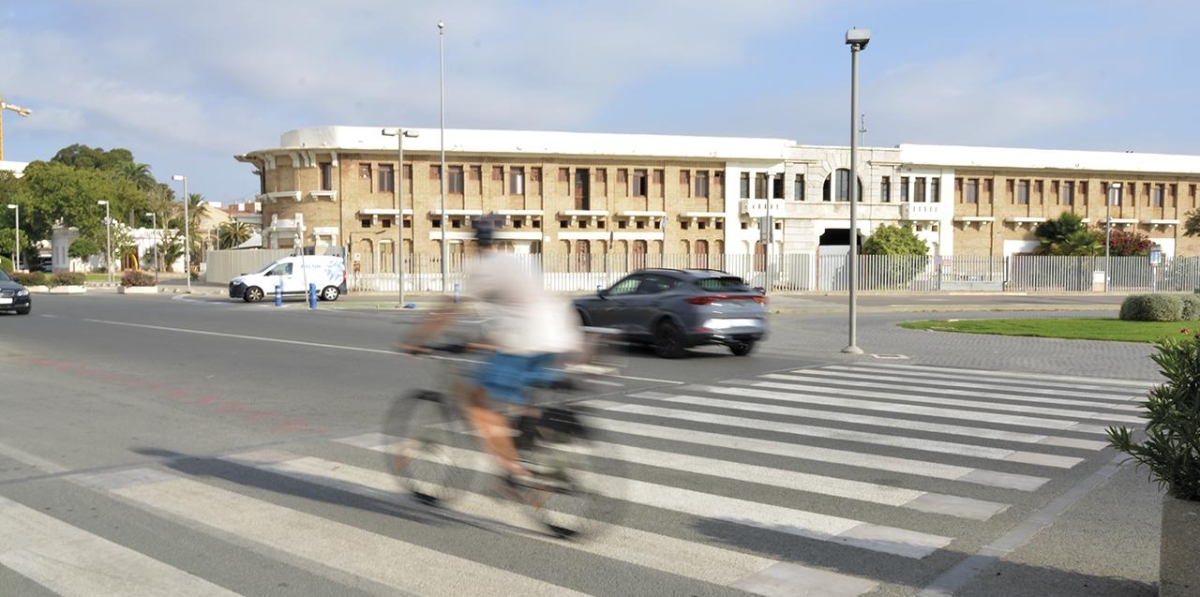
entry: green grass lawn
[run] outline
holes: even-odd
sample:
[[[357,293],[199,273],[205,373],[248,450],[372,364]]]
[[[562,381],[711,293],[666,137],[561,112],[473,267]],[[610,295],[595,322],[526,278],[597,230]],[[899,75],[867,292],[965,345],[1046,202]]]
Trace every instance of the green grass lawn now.
[[[1089,318],[1085,319],[1071,318],[1044,318],[1040,319],[986,319],[928,320],[905,322],[898,325],[910,329],[982,334],[1075,339],[1079,339],[1151,343],[1167,336],[1178,336],[1185,329],[1194,334],[1200,332],[1200,321],[1190,322],[1147,322],[1125,321],[1114,318]]]

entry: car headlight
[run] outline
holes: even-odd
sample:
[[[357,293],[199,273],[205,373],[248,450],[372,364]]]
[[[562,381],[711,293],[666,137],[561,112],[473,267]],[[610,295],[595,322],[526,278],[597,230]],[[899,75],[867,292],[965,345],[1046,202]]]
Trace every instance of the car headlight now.
[[[16,293],[16,296],[28,296],[30,292],[26,289],[22,288],[23,289],[19,289]]]

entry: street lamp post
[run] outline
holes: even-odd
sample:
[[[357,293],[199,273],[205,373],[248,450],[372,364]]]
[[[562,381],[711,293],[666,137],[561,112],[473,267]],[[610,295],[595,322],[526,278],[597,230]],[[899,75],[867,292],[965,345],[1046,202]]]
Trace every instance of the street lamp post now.
[[[448,289],[448,259],[446,203],[446,181],[447,175],[445,155],[445,116],[444,59],[444,22],[439,21],[437,26],[439,31],[439,77],[440,99],[439,115],[440,123],[440,168],[439,175],[441,212],[440,217],[441,243],[441,281],[442,292],[446,293]]]
[[[0,96],[0,160],[3,160],[3,132],[2,119],[3,111],[6,110],[12,111],[23,117],[27,117],[31,115],[32,111],[26,108],[4,102],[2,96]]]
[[[158,233],[156,218],[156,212],[146,212],[146,214],[152,218],[152,228],[154,229],[156,238],[155,247],[155,284],[157,287],[161,265],[159,253],[159,246],[161,242],[161,237]]]
[[[106,247],[106,269],[109,286],[113,285],[112,274],[111,259],[112,255],[111,246],[111,223],[109,202],[106,200],[100,200],[96,203],[105,207]]]
[[[866,47],[870,38],[870,31],[866,29],[851,29],[846,32],[845,42],[851,49],[850,164],[849,180],[850,218],[849,263],[849,343],[841,352],[849,354],[863,354],[863,350],[856,345],[857,290],[858,280],[857,205],[858,199],[857,157],[858,77],[858,53]]]
[[[1109,186],[1106,202],[1105,237],[1105,276],[1104,291],[1107,293],[1110,289],[1110,281],[1111,275],[1110,262],[1111,220],[1110,210],[1113,200],[1120,197],[1121,183],[1117,182],[1112,182]]]
[[[14,267],[14,271],[20,271],[20,233],[19,229],[20,223],[19,204],[7,204],[7,208],[15,210],[14,230],[15,234],[15,242],[13,255]]]
[[[183,192],[185,234],[184,240],[185,256],[185,275],[188,293],[192,293],[190,265],[190,225],[189,202],[187,179],[186,175],[173,175],[172,180],[182,182]]]
[[[395,174],[397,205],[397,218],[396,222],[398,234],[398,243],[396,251],[399,288],[399,307],[403,308],[405,304],[405,281],[403,243],[404,238],[403,225],[404,221],[403,212],[403,162],[404,156],[403,137],[415,138],[419,136],[419,131],[407,130],[398,127],[394,129],[384,129],[380,132],[386,136],[396,136],[398,143],[398,162]]]

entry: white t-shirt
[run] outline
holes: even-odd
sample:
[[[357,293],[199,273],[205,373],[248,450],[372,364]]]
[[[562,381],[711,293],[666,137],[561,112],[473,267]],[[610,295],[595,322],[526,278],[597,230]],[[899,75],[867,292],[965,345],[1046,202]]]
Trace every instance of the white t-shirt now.
[[[487,338],[500,352],[515,354],[561,353],[583,350],[583,334],[567,299],[545,291],[541,277],[534,268],[505,253],[482,251],[479,260],[464,274],[463,297],[474,302],[484,320],[484,331]]]

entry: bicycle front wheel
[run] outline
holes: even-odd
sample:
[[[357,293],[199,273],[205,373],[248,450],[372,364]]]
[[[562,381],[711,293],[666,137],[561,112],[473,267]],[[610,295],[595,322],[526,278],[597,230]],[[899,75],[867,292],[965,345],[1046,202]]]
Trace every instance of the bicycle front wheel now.
[[[451,427],[457,418],[453,416],[452,407],[444,402],[441,394],[429,391],[420,391],[397,399],[389,410],[383,432],[393,440],[385,452],[388,468],[398,480],[402,488],[424,504],[442,505],[450,501],[459,494],[463,485],[464,473],[455,463],[449,446],[451,442]]]

